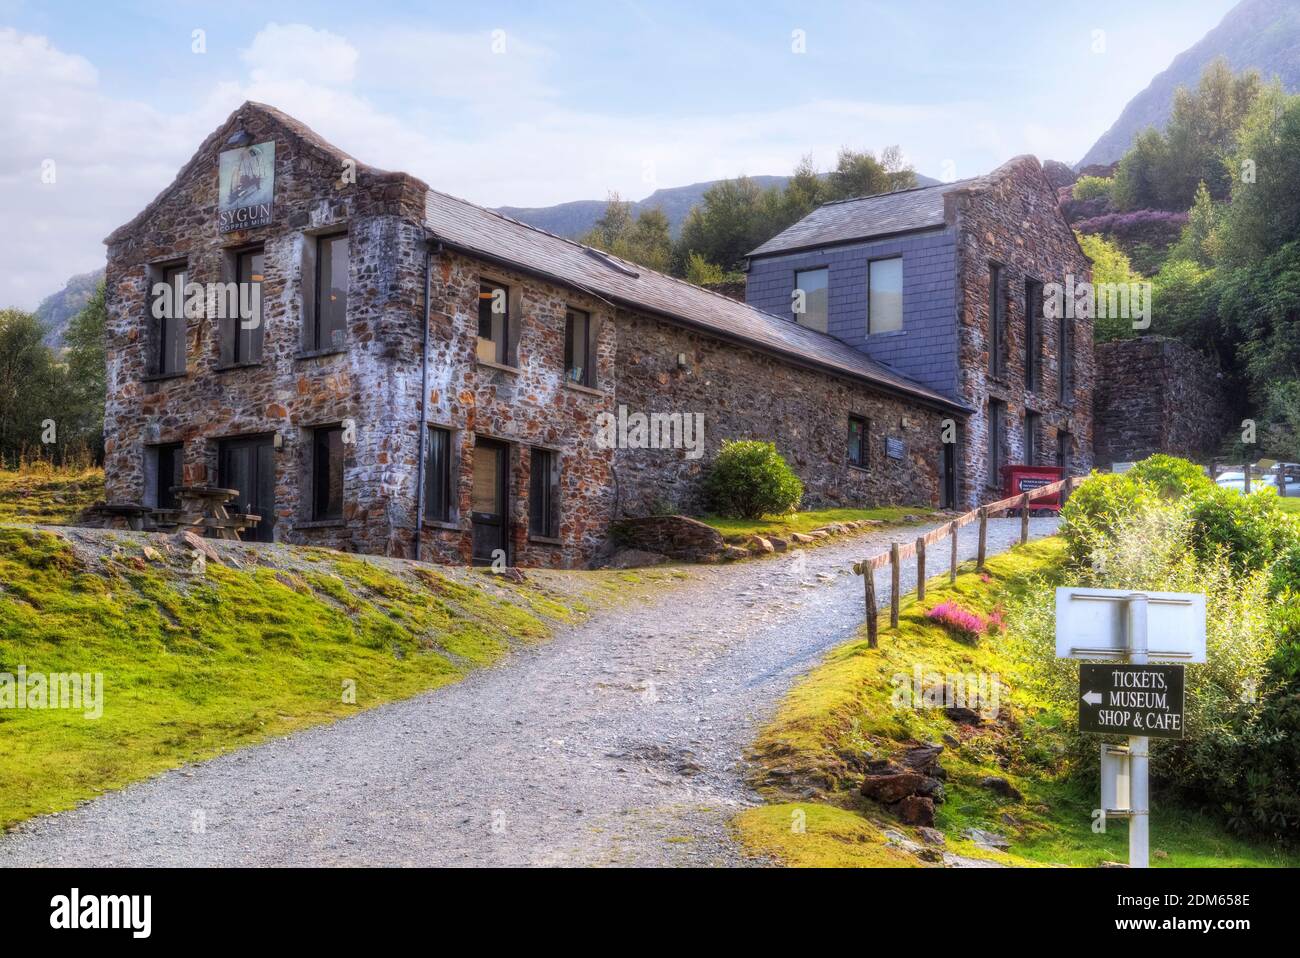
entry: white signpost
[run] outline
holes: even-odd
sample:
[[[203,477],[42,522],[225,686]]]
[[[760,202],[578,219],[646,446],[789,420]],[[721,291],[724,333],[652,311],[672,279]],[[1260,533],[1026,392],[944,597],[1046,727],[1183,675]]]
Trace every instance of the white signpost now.
[[[1136,592],[1126,590],[1062,588],[1056,589],[1056,653],[1058,658],[1120,662],[1140,666],[1152,663],[1203,663],[1206,659],[1205,595],[1184,593]],[[1129,818],[1129,867],[1149,867],[1149,765],[1148,736],[1130,736],[1127,748],[1102,745],[1102,814],[1120,814]],[[1090,690],[1081,693],[1082,703],[1095,708],[1102,693]]]

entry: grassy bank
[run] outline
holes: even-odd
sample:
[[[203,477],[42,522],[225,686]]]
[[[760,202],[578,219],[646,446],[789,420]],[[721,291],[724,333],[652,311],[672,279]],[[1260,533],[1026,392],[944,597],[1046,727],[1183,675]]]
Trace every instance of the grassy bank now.
[[[0,523],[9,522],[62,525],[69,524],[87,507],[104,498],[104,478],[102,468],[57,468],[44,463],[37,463],[18,470],[0,470]]]
[[[795,532],[806,533],[833,523],[842,523],[850,521],[871,520],[889,524],[903,524],[928,517],[934,512],[927,507],[911,506],[886,506],[867,509],[827,509],[793,513],[787,516],[766,518],[762,520],[733,519],[709,515],[700,520],[720,531],[727,538],[754,535],[786,537]]]
[[[755,744],[756,783],[771,804],[740,814],[733,825],[750,851],[796,866],[880,866],[920,863],[885,842],[886,827],[917,837],[886,810],[857,794],[870,758],[898,758],[909,746],[945,742],[941,763],[947,773],[945,801],[937,806],[935,826],[945,834],[947,851],[970,858],[993,859],[1007,864],[1092,866],[1127,859],[1126,824],[1112,821],[1104,835],[1091,831],[1096,785],[1082,785],[1065,777],[1060,716],[1044,706],[1021,680],[1021,665],[1011,653],[1009,636],[987,636],[972,645],[925,617],[926,610],[948,600],[988,615],[1019,589],[1047,588],[1060,573],[1064,555],[1062,542],[1050,538],[989,560],[987,575],[976,574],[968,564],[954,585],[935,579],[924,603],[904,600],[898,630],[889,629],[887,612],[881,623],[879,649],[869,649],[864,636],[836,650],[791,691]],[[1154,793],[1151,829],[1154,866],[1255,866],[1300,864],[1297,855],[1232,839],[1216,823],[1163,801]],[[974,726],[952,722],[941,708],[895,707],[892,694],[901,684],[910,687],[918,664],[924,675],[996,675],[1001,682],[999,720]],[[970,827],[999,833],[1011,843],[1005,852],[985,850],[961,836]],[[1021,799],[1002,798],[979,783],[992,776],[1004,780],[1020,792]]]
[[[441,570],[314,549],[230,549],[242,569],[209,562],[203,572],[194,572],[192,554],[161,537],[103,532],[77,534],[76,544],[50,532],[0,525],[0,672],[102,674],[102,716],[87,719],[86,710],[0,708],[0,828],[35,814],[58,810],[157,772],[456,681],[472,670],[492,663],[516,645],[543,641],[556,625],[582,615],[585,603],[569,592],[531,582],[516,584],[472,570]],[[601,587],[626,592],[634,583],[591,580],[591,600],[602,601]]]

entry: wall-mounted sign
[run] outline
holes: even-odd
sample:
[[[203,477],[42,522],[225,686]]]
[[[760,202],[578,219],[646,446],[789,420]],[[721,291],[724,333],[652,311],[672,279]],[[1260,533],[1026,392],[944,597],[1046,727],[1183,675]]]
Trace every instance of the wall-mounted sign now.
[[[886,452],[888,457],[892,459],[901,460],[905,458],[905,447],[902,439],[894,437],[886,437]]]
[[[269,141],[249,146],[223,151],[219,158],[219,233],[268,226],[272,221],[274,182],[275,142]]]

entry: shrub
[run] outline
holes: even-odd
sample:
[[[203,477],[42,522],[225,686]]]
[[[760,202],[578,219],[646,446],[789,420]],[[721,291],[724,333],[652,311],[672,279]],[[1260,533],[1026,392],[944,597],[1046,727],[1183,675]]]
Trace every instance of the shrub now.
[[[1300,544],[1292,544],[1277,557],[1271,568],[1270,593],[1272,597],[1294,596],[1300,599]]]
[[[1079,201],[1086,201],[1098,199],[1109,198],[1113,181],[1109,178],[1093,176],[1083,176],[1076,181],[1072,190],[1072,198]]]
[[[1118,474],[1093,474],[1071,494],[1061,513],[1061,533],[1067,543],[1071,558],[1079,564],[1089,564],[1095,547],[1103,540],[1114,533],[1122,521],[1132,518],[1157,507],[1159,501],[1155,489],[1148,483],[1128,473]]]
[[[770,442],[744,441],[725,441],[705,481],[705,492],[713,509],[722,516],[735,518],[760,519],[767,515],[783,515],[797,509],[803,494],[803,484]]]
[[[1216,486],[1201,467],[1186,460],[1163,454],[1155,454],[1135,464],[1128,474],[1133,477],[1150,483],[1164,498],[1169,498],[1208,493]]]
[[[1229,562],[1238,570],[1261,570],[1278,555],[1297,542],[1294,520],[1279,508],[1275,491],[1265,488],[1246,496],[1233,490],[1216,487],[1200,496],[1191,504],[1189,512],[1192,522],[1191,541],[1198,555],[1203,559],[1220,550],[1226,551]]]

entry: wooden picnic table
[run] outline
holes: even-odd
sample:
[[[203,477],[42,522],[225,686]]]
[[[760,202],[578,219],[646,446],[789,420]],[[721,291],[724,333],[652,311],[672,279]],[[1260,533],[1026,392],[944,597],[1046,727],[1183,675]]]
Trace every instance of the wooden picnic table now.
[[[151,511],[146,507],[137,503],[111,503],[103,502],[97,504],[93,509],[105,524],[104,528],[123,528],[136,531],[144,531],[146,515]]]
[[[176,525],[180,531],[194,530],[205,536],[236,541],[240,540],[240,533],[258,523],[261,517],[257,515],[232,512],[227,509],[227,504],[239,495],[239,490],[205,485],[174,486],[170,491],[181,501]]]

